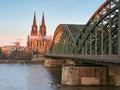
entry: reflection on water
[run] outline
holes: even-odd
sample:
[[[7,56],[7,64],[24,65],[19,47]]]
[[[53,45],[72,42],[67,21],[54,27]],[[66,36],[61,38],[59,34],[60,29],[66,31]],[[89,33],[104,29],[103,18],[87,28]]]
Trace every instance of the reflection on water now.
[[[0,64],[0,90],[120,90],[120,87],[115,87],[99,86],[100,87],[96,86],[64,86],[60,84],[61,73],[61,69],[59,68],[45,68],[42,64],[38,65],[28,65],[22,64],[24,65],[20,64]]]

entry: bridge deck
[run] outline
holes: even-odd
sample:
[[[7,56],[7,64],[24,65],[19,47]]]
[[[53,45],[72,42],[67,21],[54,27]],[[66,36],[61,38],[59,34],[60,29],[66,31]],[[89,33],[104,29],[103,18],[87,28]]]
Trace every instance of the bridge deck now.
[[[48,57],[55,58],[67,59],[66,58],[68,59],[79,60],[82,62],[91,63],[103,65],[108,66],[120,66],[120,56],[114,55],[109,56],[107,55],[80,55],[66,54],[49,54],[51,55],[47,54],[44,56]]]

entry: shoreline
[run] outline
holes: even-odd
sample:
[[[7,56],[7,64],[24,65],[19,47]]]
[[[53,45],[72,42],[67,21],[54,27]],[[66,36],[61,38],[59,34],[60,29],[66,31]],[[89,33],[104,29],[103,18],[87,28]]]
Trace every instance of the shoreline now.
[[[29,60],[0,60],[0,64],[40,64],[44,62],[40,60],[35,61]]]

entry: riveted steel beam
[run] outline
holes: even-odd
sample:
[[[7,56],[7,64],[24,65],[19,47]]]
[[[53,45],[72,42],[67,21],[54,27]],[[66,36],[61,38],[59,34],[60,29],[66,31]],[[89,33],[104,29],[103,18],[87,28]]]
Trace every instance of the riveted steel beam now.
[[[120,57],[120,0],[119,0],[119,4],[118,11],[118,54]]]
[[[98,48],[98,44],[97,46],[98,42],[98,30],[96,26],[95,31],[95,55],[99,54],[98,53],[97,50]]]
[[[109,16],[109,32],[108,30],[109,34],[109,55],[113,54],[112,53],[112,32],[111,34],[112,30],[112,24],[111,13]],[[111,9],[111,3],[109,3],[109,9]]]

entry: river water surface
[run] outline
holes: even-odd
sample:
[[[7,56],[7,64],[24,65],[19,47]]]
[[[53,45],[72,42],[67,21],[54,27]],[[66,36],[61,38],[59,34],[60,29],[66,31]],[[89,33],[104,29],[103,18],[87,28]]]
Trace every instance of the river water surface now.
[[[120,90],[120,87],[116,87],[102,86],[64,86],[60,84],[61,73],[61,69],[59,68],[45,68],[43,64],[36,64],[32,65],[22,64],[0,64],[0,90]]]

